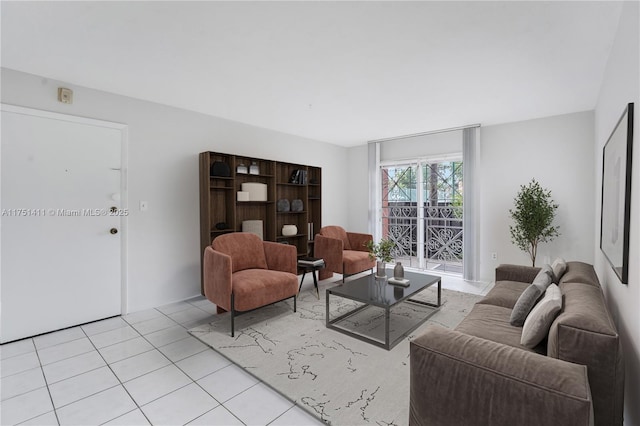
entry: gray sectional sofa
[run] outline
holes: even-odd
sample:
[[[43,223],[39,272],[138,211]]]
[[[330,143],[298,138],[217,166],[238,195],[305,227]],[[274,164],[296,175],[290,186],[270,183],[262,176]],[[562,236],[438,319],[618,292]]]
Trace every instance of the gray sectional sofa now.
[[[597,276],[592,266],[581,262],[567,262],[567,268],[558,283],[562,297],[562,308],[551,324],[547,338],[532,349],[521,344],[522,328],[510,325],[511,312],[519,297],[535,278],[541,268],[510,265],[501,265],[496,270],[496,284],[454,330],[431,326],[420,336],[410,342],[410,424],[446,426],[471,425],[580,425],[613,426],[622,425],[624,377],[623,359],[618,333],[607,309]]]

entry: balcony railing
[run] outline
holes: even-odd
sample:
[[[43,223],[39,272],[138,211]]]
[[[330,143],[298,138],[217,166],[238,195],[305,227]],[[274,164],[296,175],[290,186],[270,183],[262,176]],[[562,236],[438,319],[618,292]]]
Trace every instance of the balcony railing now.
[[[463,235],[462,206],[456,206],[448,204],[433,206],[425,205],[422,219],[418,219],[418,205],[414,202],[389,202],[382,210],[382,225],[383,237],[388,238],[397,243],[393,256],[398,261],[402,261],[409,266],[419,268],[421,258],[425,259],[422,268],[455,273],[462,273],[463,246]],[[422,238],[418,238],[418,220],[424,221]]]

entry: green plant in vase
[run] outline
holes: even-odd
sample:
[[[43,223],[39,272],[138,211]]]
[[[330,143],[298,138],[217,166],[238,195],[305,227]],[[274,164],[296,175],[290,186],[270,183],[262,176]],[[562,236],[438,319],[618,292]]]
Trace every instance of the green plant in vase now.
[[[386,276],[385,269],[386,265],[385,264],[393,261],[392,252],[395,247],[395,243],[388,239],[381,239],[379,243],[375,243],[371,240],[365,243],[365,246],[368,250],[370,259],[377,260],[377,270],[376,275],[380,277],[382,276]]]

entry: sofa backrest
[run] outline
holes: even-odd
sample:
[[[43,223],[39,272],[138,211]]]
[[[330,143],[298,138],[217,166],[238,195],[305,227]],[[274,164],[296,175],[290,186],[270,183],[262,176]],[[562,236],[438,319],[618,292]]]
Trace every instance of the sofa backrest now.
[[[576,261],[567,262],[567,269],[558,282],[563,283],[578,283],[589,284],[597,287],[601,287],[595,271],[592,265],[585,263]]]
[[[232,273],[248,269],[268,269],[262,240],[257,235],[250,233],[237,232],[222,235],[213,240],[212,247],[215,250],[230,256],[232,261]]]
[[[342,240],[343,242],[343,250],[352,250],[347,233],[345,229],[339,226],[327,226],[320,229],[319,234],[327,237]]]
[[[592,266],[575,262],[570,262],[567,279],[563,275],[559,286],[563,295],[563,310],[551,325],[547,345],[547,356],[587,366],[587,371],[594,405],[595,425],[622,425],[624,380],[624,365],[619,336],[606,306],[605,299]]]

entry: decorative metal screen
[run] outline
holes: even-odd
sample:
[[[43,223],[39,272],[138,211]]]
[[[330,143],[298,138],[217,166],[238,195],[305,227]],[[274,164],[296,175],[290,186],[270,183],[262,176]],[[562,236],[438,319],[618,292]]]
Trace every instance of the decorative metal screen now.
[[[462,162],[443,162],[382,167],[382,236],[396,242],[396,247],[393,256],[398,260],[412,267],[437,270],[462,274],[463,239],[463,195]]]

